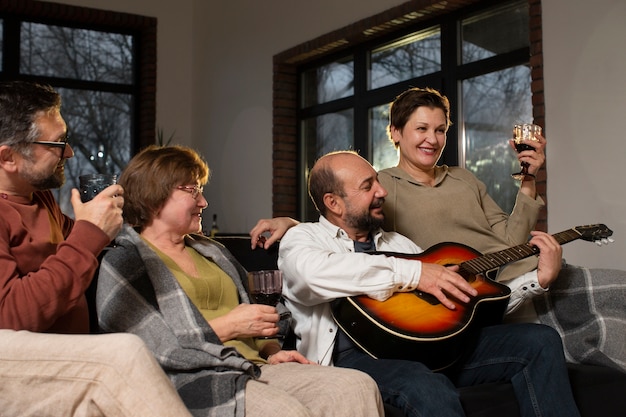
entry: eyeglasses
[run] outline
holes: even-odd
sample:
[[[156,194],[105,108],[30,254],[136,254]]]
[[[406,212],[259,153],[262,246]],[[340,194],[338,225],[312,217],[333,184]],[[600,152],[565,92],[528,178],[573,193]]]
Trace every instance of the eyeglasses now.
[[[200,186],[196,185],[194,186],[177,186],[176,188],[190,193],[193,199],[197,199],[198,196],[202,193],[203,193],[203,186]]]
[[[37,144],[52,147],[60,148],[64,151],[68,143],[69,137],[67,136],[63,136],[60,141],[34,141],[30,143]]]

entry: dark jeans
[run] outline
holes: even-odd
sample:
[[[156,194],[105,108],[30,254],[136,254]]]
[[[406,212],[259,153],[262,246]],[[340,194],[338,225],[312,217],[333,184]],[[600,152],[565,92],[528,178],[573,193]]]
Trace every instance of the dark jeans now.
[[[384,401],[403,411],[406,416],[417,417],[448,416],[464,416],[456,387],[468,386],[491,382],[511,381],[520,406],[521,415],[525,417],[576,417],[580,415],[575,404],[570,386],[560,337],[555,330],[547,326],[532,324],[511,324],[488,327],[482,330],[474,350],[454,374],[449,376],[433,372],[419,362],[388,359],[375,359],[356,348],[339,353],[334,361],[336,366],[358,369],[370,375],[377,383]]]

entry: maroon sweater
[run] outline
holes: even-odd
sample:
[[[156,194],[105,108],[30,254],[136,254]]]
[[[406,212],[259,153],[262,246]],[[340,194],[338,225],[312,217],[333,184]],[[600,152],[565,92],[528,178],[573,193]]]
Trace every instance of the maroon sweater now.
[[[110,238],[100,229],[87,221],[76,222],[63,214],[50,191],[34,192],[32,199],[0,194],[0,328],[41,332],[66,333],[89,333],[87,302],[84,294],[91,281],[97,266],[97,256],[108,243]]]

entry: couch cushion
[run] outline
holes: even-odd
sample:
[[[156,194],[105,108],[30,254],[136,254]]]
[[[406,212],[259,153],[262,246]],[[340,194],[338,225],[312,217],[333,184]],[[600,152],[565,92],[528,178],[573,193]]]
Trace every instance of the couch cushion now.
[[[251,249],[251,240],[249,236],[233,235],[216,235],[213,239],[222,244],[229,250],[247,271],[266,270],[277,269],[278,249],[278,243],[266,250],[261,248]]]

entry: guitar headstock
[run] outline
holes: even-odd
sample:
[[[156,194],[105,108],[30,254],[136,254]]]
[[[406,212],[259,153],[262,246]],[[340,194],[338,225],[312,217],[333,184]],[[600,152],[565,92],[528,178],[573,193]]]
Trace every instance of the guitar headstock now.
[[[592,225],[587,225],[574,227],[575,231],[580,234],[580,238],[587,241],[595,242],[599,245],[606,244],[613,242],[614,240],[609,237],[614,233],[606,225],[602,224],[596,224]]]

